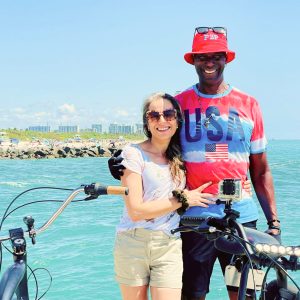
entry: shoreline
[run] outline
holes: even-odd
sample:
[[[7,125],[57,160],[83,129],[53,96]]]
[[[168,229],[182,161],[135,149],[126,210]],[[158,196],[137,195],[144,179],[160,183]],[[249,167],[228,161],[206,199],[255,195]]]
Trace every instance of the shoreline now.
[[[35,141],[28,142],[26,141],[21,141],[15,144],[9,142],[1,143],[0,146],[0,159],[44,159],[80,157],[109,157],[118,149],[123,149],[123,147],[129,143],[135,143],[141,141],[110,141],[112,140],[88,141],[83,140],[79,141],[72,141],[68,142],[54,141],[49,142]]]

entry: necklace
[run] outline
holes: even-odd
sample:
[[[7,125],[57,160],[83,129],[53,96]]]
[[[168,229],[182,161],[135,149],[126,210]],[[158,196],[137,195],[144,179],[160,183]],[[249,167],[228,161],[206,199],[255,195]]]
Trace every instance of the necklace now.
[[[224,84],[220,85],[214,95],[219,95],[220,93],[220,99],[224,97],[225,94],[231,85],[224,83]],[[208,128],[211,122],[211,119],[214,119],[216,115],[215,112],[216,108],[213,108],[213,109],[209,114],[204,120],[203,125],[206,129]],[[200,115],[202,115],[202,104],[200,100],[200,95],[198,94],[198,101],[200,108]],[[200,90],[199,85],[198,83],[196,86],[198,93],[202,94],[203,94]],[[203,110],[203,114],[206,115],[206,114]]]

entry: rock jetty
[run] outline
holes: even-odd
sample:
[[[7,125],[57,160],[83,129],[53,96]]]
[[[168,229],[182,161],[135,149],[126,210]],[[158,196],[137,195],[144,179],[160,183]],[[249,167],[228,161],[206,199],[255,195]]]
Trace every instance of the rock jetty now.
[[[66,144],[62,143],[62,144],[45,145],[41,144],[37,145],[32,143],[25,143],[27,142],[16,145],[0,145],[0,159],[41,159],[64,158],[93,157],[109,157],[118,149],[122,148],[126,144],[124,143],[112,146],[107,144],[105,145],[100,145],[88,143],[80,142],[82,143]]]

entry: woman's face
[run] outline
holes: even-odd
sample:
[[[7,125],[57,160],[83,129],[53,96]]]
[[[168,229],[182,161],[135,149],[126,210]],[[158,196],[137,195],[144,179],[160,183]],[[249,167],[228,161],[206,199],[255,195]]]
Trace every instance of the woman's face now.
[[[174,107],[170,101],[162,98],[160,98],[151,102],[146,116],[147,116],[148,129],[152,135],[152,139],[155,138],[165,140],[170,140],[173,135],[174,135],[176,131],[178,126],[177,121],[177,113]]]

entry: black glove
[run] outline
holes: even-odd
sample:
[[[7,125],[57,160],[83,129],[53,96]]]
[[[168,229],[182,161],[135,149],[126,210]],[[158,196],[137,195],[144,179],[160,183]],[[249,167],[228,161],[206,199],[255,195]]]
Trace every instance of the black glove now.
[[[120,150],[115,151],[111,157],[109,158],[108,163],[109,170],[111,174],[115,179],[120,180],[120,178],[124,173],[123,171],[125,168],[121,163],[123,159],[120,155],[122,151],[122,149],[118,149]]]

